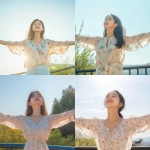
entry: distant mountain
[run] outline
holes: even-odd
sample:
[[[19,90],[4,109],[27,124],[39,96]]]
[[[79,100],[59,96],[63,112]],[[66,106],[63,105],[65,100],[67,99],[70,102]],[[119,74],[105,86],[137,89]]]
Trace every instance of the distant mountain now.
[[[137,146],[150,146],[150,137],[145,137],[147,138],[136,138],[132,140],[135,141],[139,141],[139,139],[142,139],[142,141],[139,145],[138,143]],[[134,142],[133,141],[133,143],[134,143]]]
[[[145,63],[147,64],[142,64],[130,65],[131,64],[127,65],[122,65],[125,67],[130,67],[137,66],[141,66],[150,65],[150,63]]]
[[[132,140],[135,141],[136,141],[140,139],[143,139],[143,141],[148,142],[150,142],[150,137],[145,137],[147,138],[136,138]]]
[[[150,63],[147,63],[145,64],[130,65],[123,65],[123,67],[129,67],[142,66],[146,66],[150,65]],[[142,69],[143,68],[139,69],[139,74],[141,75],[145,75],[145,69],[144,68]],[[137,70],[135,69],[131,69],[131,74],[133,75],[137,75]],[[127,75],[129,74],[129,70],[124,70],[124,74]],[[150,75],[150,68],[147,69],[147,74]]]

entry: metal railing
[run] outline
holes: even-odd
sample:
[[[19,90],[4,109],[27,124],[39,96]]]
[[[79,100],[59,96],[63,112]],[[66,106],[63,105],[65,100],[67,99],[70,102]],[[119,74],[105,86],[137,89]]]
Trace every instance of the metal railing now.
[[[70,69],[76,68],[75,67],[75,65],[74,65],[72,66],[71,66],[63,68],[56,70],[50,71],[50,74],[56,73]],[[19,72],[21,73],[11,74],[12,75],[22,75],[27,73],[25,72]],[[74,74],[75,74],[75,73],[74,72]]]
[[[150,150],[150,146],[132,146],[131,150]],[[97,150],[97,148],[95,147],[75,147],[75,150]]]
[[[141,65],[141,66],[123,67],[124,73],[126,75],[146,75],[150,74],[150,65]],[[78,75],[82,74],[87,75],[85,74],[90,73],[92,76],[96,71],[96,69],[89,69],[87,70],[75,70],[75,74]]]
[[[136,70],[136,74],[139,75],[141,74],[141,75],[148,75],[148,69],[150,69],[150,65],[141,65],[141,66],[124,67],[123,70],[128,70],[129,73],[128,74],[131,75],[131,71],[133,71],[134,68]],[[140,69],[144,69],[144,72],[139,73]],[[150,72],[150,71],[149,72]],[[149,74],[150,74],[150,73]]]
[[[51,70],[51,74],[59,72],[70,69],[75,68],[75,65],[71,66],[64,68],[52,71]]]
[[[0,144],[0,148],[9,148],[9,150],[13,150],[15,148],[24,148],[25,144],[14,144],[8,143],[10,144]],[[74,147],[64,146],[50,145],[48,145],[48,148],[51,150],[75,150],[75,148]]]

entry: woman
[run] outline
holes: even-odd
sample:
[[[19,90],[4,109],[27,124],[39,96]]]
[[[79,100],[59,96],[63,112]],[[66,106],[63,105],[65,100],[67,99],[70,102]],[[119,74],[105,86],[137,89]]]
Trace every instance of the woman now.
[[[150,114],[145,116],[132,118],[124,119],[121,113],[121,112],[125,106],[125,100],[123,96],[118,91],[114,90],[114,91],[109,92],[106,96],[104,103],[108,111],[108,116],[106,120],[102,119],[94,118],[96,119],[92,119],[76,118],[75,123],[76,127],[83,128],[84,128],[92,132],[94,135],[97,147],[98,150],[107,150],[105,149],[112,150],[130,150],[132,145],[132,136],[136,133],[145,131],[146,129],[150,129]]]
[[[150,33],[143,33],[138,35],[130,36],[125,36],[123,32],[124,29],[120,20],[117,16],[116,16],[112,14],[106,17],[104,21],[104,29],[105,27],[104,33],[104,37],[89,37],[76,35],[76,42],[80,42],[84,45],[83,46],[96,51],[96,75],[122,75],[124,74],[123,70],[123,66],[122,64],[124,60],[125,54],[125,50],[132,51],[134,51],[147,45],[150,41]]]
[[[44,35],[45,29],[44,25],[42,21],[38,19],[36,19],[31,23],[30,28],[28,35],[28,38],[22,41],[17,42],[7,41],[1,41],[0,39],[0,44],[7,45],[10,51],[15,54],[21,55],[25,55],[24,67],[28,69],[26,74],[29,75],[50,75],[50,71],[48,67],[50,66],[50,60],[49,62],[50,56],[50,55],[55,54],[61,54],[66,52],[71,45],[75,45],[73,41],[64,41],[66,42],[59,41],[55,41],[47,39],[44,39]]]
[[[27,101],[27,105],[26,116],[21,115],[19,116],[3,115],[5,114],[0,113],[0,123],[2,123],[11,127],[15,128],[20,129],[23,131],[24,137],[27,141],[25,145],[24,150],[48,150],[48,148],[46,144],[46,140],[48,139],[50,133],[53,128],[57,128],[66,124],[71,121],[74,121],[74,114],[75,114],[74,110],[72,110],[65,112],[61,114],[48,115],[46,108],[44,99],[40,92],[38,91],[33,91],[35,92],[31,92],[29,96]]]

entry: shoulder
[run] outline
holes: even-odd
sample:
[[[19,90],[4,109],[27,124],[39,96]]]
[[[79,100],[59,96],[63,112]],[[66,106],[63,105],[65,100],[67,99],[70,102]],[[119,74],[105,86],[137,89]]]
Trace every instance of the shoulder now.
[[[32,40],[26,39],[25,39],[21,41],[23,44],[26,44]]]
[[[102,122],[102,119],[95,117],[93,117],[89,119],[90,122],[96,124],[100,124],[98,123]]]

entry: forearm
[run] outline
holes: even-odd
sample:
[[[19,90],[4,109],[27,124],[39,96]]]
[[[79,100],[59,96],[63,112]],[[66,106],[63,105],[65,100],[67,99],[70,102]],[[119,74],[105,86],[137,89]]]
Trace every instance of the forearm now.
[[[143,40],[150,39],[150,32],[148,33],[143,33],[132,36],[124,36],[125,43],[126,45],[133,44],[134,44]]]
[[[0,44],[5,45],[7,45],[7,42],[2,40],[0,40]]]
[[[75,45],[75,41],[70,41],[69,40],[68,45]]]
[[[76,35],[75,34],[75,38],[77,42],[86,42],[86,36]]]
[[[86,36],[76,35],[75,38],[76,41],[79,42],[91,45],[96,46],[97,42],[98,43],[100,39],[100,37],[96,36],[98,37],[94,37]]]

